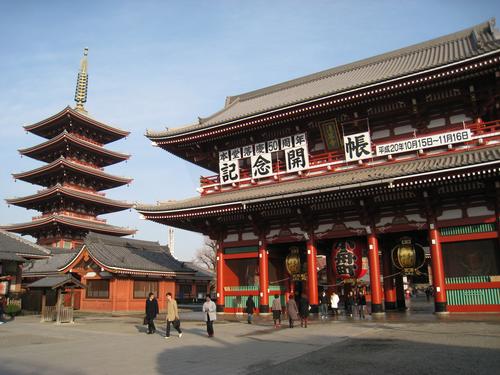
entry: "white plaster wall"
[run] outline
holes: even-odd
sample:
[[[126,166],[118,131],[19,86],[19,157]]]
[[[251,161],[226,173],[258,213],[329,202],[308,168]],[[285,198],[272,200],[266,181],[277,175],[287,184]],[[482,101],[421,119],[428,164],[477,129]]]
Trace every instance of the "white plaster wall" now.
[[[494,214],[494,212],[493,210],[489,210],[486,206],[479,206],[477,207],[472,207],[467,209],[467,213],[469,217],[485,216]]]

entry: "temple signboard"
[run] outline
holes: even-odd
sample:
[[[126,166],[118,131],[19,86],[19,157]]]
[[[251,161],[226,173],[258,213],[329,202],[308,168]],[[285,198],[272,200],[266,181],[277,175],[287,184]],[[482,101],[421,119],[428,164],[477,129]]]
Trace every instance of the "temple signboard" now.
[[[369,132],[364,132],[348,135],[343,137],[344,143],[345,155],[346,161],[354,161],[366,159],[372,157],[371,141]]]
[[[227,184],[239,182],[241,178],[240,173],[240,160],[249,160],[250,164],[250,178],[255,179],[273,176],[275,173],[273,166],[273,156],[276,163],[280,156],[277,154],[281,152],[281,158],[284,154],[284,161],[286,172],[297,172],[309,168],[309,159],[306,133],[300,133],[294,135],[262,142],[219,152],[219,175],[221,184]]]
[[[389,143],[381,144],[375,146],[375,152],[372,151],[370,132],[365,132],[344,136],[344,151],[346,161],[354,161],[366,159],[376,156],[386,156],[394,154],[409,152],[417,152],[424,149],[450,145],[457,143],[472,141],[472,134],[470,129],[461,129],[461,130],[442,133],[419,137],[409,138]]]
[[[406,152],[416,151],[434,147],[445,146],[451,144],[469,141],[472,139],[471,129],[462,129],[462,130],[443,133],[409,139],[383,144],[376,146],[376,152],[377,156],[381,156]]]

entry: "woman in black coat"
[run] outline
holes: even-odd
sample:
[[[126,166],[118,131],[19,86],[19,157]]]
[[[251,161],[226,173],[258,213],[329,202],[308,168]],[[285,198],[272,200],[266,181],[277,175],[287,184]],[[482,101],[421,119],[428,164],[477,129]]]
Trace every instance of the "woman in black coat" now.
[[[148,326],[148,330],[147,334],[151,334],[155,333],[156,328],[155,330],[154,320],[158,314],[159,313],[159,309],[157,300],[154,295],[154,293],[149,293],[148,298],[146,301],[145,314],[146,312],[146,319]]]
[[[303,327],[307,328],[307,321],[309,314],[309,307],[310,307],[308,298],[304,293],[301,297],[299,304],[299,310],[301,321],[301,327]]]
[[[246,306],[247,320],[248,324],[250,324],[252,323],[252,319],[255,308],[255,303],[252,296],[248,296],[248,298],[246,302]]]

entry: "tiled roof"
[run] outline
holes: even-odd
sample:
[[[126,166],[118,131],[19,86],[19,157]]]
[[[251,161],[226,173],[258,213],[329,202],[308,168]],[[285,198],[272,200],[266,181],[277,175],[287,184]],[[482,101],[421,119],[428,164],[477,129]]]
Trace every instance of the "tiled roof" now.
[[[49,258],[31,261],[27,262],[23,267],[23,276],[30,277],[41,275],[45,275],[58,274],[60,270],[71,263],[77,255],[81,249],[81,245],[80,247],[73,249],[64,249],[58,248],[54,249],[54,250]]]
[[[47,225],[51,225],[54,223],[59,223],[60,225],[64,225],[91,230],[92,231],[108,233],[115,233],[119,235],[129,235],[135,233],[137,230],[120,227],[98,222],[70,217],[63,215],[54,215],[39,218],[28,222],[1,226],[0,229],[18,232],[25,232],[31,228],[38,228]]]
[[[46,257],[51,253],[45,248],[19,236],[0,229],[0,259],[9,260],[17,260],[21,258],[20,260],[33,258]]]
[[[215,278],[215,272],[201,267],[197,265],[193,262],[185,262],[185,265],[192,269],[196,271],[196,273],[194,277],[190,277],[191,279],[200,280],[214,280]]]
[[[27,285],[28,288],[48,288],[55,289],[63,286],[67,287],[71,286],[75,286],[79,288],[84,288],[86,287],[75,278],[69,274],[65,274],[61,275],[48,276]]]
[[[195,271],[173,257],[170,253],[167,246],[162,246],[157,242],[129,239],[131,238],[121,238],[93,233],[89,233],[85,239],[84,244],[91,256],[108,268],[119,270],[146,271],[165,273],[184,273],[193,274]]]
[[[97,194],[93,194],[66,187],[58,184],[50,188],[40,191],[35,194],[27,196],[6,199],[7,204],[12,204],[24,207],[30,206],[30,203],[57,198],[58,200],[60,196],[72,197],[84,201],[97,203],[111,208],[105,212],[112,212],[121,210],[132,207],[132,204],[124,201],[113,200]]]
[[[105,165],[110,165],[121,160],[126,160],[130,158],[130,155],[110,150],[83,139],[65,130],[50,140],[28,148],[18,150],[20,154],[32,157],[36,159],[41,160],[39,156],[41,154],[46,154],[45,150],[50,147],[63,147],[65,150],[67,142],[74,144],[76,144],[95,153],[106,156],[110,159],[119,159],[116,161],[105,160]]]
[[[131,178],[116,176],[106,173],[98,169],[82,165],[74,162],[63,157],[60,157],[52,162],[35,169],[29,171],[13,174],[14,178],[28,181],[29,183],[32,178],[44,176],[49,172],[56,171],[62,171],[73,170],[82,173],[92,175],[93,178],[98,179],[102,179],[107,181],[111,181],[115,184],[112,186],[119,186],[125,184],[129,184],[132,180]]]
[[[495,20],[493,19],[479,25],[425,42],[331,69],[240,95],[228,97],[224,108],[211,116],[199,119],[198,123],[165,131],[147,131],[146,136],[153,140],[171,137],[209,128],[213,126],[301,103],[312,100],[342,93],[352,90],[421,72],[431,69],[462,61],[492,52],[500,50],[500,32],[494,28]]]
[[[409,161],[400,161],[378,166],[370,166],[365,168],[333,173],[324,176],[307,178],[238,190],[206,195],[179,201],[160,202],[156,205],[136,204],[136,210],[145,214],[151,213],[168,212],[201,208],[211,206],[237,204],[243,204],[253,200],[263,201],[276,199],[291,194],[322,192],[327,189],[337,190],[354,189],[361,184],[381,185],[384,181],[387,185],[391,179],[429,172],[448,170],[459,167],[473,167],[486,162],[500,162],[500,144],[490,147],[464,152],[453,152],[443,155],[416,159]]]
[[[113,127],[98,121],[89,116],[77,111],[71,107],[67,106],[63,110],[52,116],[48,118],[33,124],[24,126],[25,130],[41,136],[43,136],[43,129],[51,125],[55,122],[66,117],[71,116],[82,121],[92,125],[104,131],[110,135],[113,134],[115,135],[111,137],[111,141],[117,140],[124,137],[128,136],[130,132],[119,129],[120,128]]]

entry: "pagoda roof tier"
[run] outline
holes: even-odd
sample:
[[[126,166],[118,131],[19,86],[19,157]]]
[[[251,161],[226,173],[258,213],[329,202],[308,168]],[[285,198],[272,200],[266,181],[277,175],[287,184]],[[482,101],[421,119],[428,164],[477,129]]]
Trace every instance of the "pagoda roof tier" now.
[[[31,125],[24,126],[24,129],[27,131],[45,138],[49,139],[62,132],[65,130],[69,132],[74,131],[78,123],[82,124],[84,127],[92,130],[90,134],[85,134],[86,137],[93,139],[98,136],[101,143],[106,144],[123,138],[129,135],[131,133],[105,124],[96,120],[91,117],[80,112],[68,106],[55,115]]]
[[[109,199],[101,195],[84,192],[57,184],[57,185],[28,196],[6,199],[6,203],[14,205],[24,207],[28,209],[37,209],[33,206],[47,202],[61,199],[61,197],[78,202],[83,201],[99,207],[103,210],[99,214],[121,211],[128,208],[131,208],[133,205],[127,202]]]
[[[51,139],[35,146],[18,150],[22,155],[30,157],[34,159],[46,162],[51,162],[58,158],[66,153],[68,145],[75,148],[85,150],[100,157],[98,165],[102,167],[110,165],[129,159],[130,155],[108,150],[101,146],[83,139],[76,135],[65,130],[63,132]]]
[[[37,218],[29,222],[0,226],[0,229],[25,235],[32,235],[44,230],[53,230],[55,225],[61,228],[65,227],[71,229],[92,231],[105,234],[124,236],[133,234],[137,231],[133,229],[115,226],[99,222],[61,215],[54,214]]]
[[[148,219],[165,223],[178,224],[187,219],[210,216],[218,216],[228,213],[244,210],[254,204],[299,198],[303,198],[317,194],[341,192],[366,188],[382,187],[387,188],[400,182],[415,179],[427,179],[455,173],[461,174],[479,168],[494,169],[500,165],[500,145],[496,145],[465,152],[456,152],[416,159],[383,164],[379,166],[373,165],[362,169],[346,170],[322,176],[281,183],[225,192],[220,194],[203,195],[199,197],[178,201],[161,202],[156,205],[139,204],[135,206],[136,210]],[[188,224],[190,230],[197,230]]]
[[[225,107],[207,118],[199,118],[195,123],[182,127],[159,131],[148,130],[145,135],[153,141],[165,147],[169,144],[196,142],[200,136],[213,138],[225,131],[233,132],[242,126],[249,127],[260,125],[262,120],[277,121],[286,116],[300,115],[304,112],[301,106],[310,105],[315,108],[317,103],[326,100],[336,103],[332,98],[341,97],[343,105],[345,95],[353,95],[348,100],[366,95],[354,95],[361,90],[370,89],[372,94],[378,94],[377,87],[394,83],[398,80],[413,79],[417,76],[461,63],[491,56],[500,50],[500,33],[495,27],[495,18],[467,29],[411,46],[295,79],[239,95],[227,97]],[[321,102],[321,107],[327,105]],[[398,85],[393,85],[393,89]]]
[[[83,175],[94,180],[99,182],[102,186],[95,190],[103,190],[128,184],[134,179],[123,177],[115,176],[104,172],[99,169],[88,167],[61,157],[52,162],[41,167],[29,171],[13,174],[13,178],[44,186],[51,186],[43,180],[45,180],[52,175],[66,174]]]

